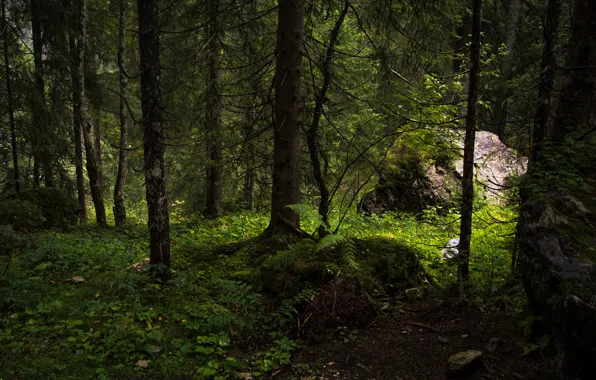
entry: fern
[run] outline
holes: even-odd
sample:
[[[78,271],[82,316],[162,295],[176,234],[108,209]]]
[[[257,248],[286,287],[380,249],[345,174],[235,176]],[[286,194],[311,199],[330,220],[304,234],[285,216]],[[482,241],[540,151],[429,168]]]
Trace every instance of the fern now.
[[[225,279],[216,279],[214,282],[214,286],[218,293],[218,301],[226,304],[233,309],[242,309],[247,315],[249,311],[256,310],[261,303],[261,299],[260,295],[254,293],[250,287],[250,286],[240,281],[237,281]]]
[[[360,270],[360,266],[357,259],[357,255],[358,249],[356,245],[355,241],[352,237],[351,239],[345,239],[339,250],[340,256],[341,261],[347,266],[351,268],[356,270]]]
[[[271,315],[269,324],[280,328],[289,323],[293,323],[299,314],[298,308],[312,301],[312,300],[317,293],[317,291],[313,289],[307,288],[300,291],[295,295],[282,301],[280,305]]]
[[[324,250],[328,248],[334,247],[343,242],[346,241],[346,237],[341,235],[335,234],[329,234],[324,237],[317,242],[316,251],[320,251]]]
[[[268,260],[268,264],[274,269],[281,269],[290,267],[293,263],[297,257],[305,257],[310,256],[313,252],[313,246],[312,242],[308,241],[301,241],[294,244],[290,244],[287,249],[287,250],[279,252],[278,254],[272,257]]]

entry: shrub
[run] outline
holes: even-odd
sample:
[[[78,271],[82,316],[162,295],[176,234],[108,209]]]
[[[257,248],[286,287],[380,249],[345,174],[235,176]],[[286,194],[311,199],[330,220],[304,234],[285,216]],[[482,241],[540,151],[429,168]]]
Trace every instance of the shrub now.
[[[78,219],[79,207],[75,198],[57,188],[51,188],[44,187],[25,191],[13,195],[10,199],[29,202],[37,206],[41,211],[41,213],[45,219],[43,226],[45,228],[57,228],[55,227],[67,228],[76,224]]]
[[[0,220],[4,223],[11,225],[15,231],[25,232],[39,229],[44,225],[45,219],[40,209],[37,205],[25,200],[10,199],[0,202]]]

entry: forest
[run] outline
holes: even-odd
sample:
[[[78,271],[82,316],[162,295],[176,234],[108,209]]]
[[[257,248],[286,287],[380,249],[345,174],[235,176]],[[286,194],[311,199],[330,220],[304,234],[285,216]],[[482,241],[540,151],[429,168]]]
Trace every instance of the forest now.
[[[573,380],[596,379],[596,6],[595,0],[0,0],[0,27],[0,379],[384,379]]]

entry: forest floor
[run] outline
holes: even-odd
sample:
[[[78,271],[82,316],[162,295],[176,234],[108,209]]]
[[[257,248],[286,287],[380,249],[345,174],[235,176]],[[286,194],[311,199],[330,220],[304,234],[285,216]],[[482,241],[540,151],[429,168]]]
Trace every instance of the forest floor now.
[[[446,358],[462,350],[477,349],[484,352],[484,366],[477,374],[477,379],[547,380],[548,372],[536,344],[524,339],[533,321],[522,316],[524,297],[519,285],[513,286],[506,272],[509,267],[510,225],[476,223],[473,302],[459,303],[459,294],[445,294],[457,268],[440,258],[440,246],[455,233],[449,220],[432,217],[426,225],[413,218],[363,218],[356,216],[346,222],[346,235],[355,237],[352,245],[344,236],[345,249],[322,250],[313,241],[298,242],[284,251],[256,252],[246,245],[267,226],[265,215],[230,215],[216,221],[198,220],[178,222],[172,226],[173,279],[166,284],[153,283],[140,265],[147,256],[147,230],[141,225],[120,229],[80,226],[68,232],[51,231],[15,234],[4,230],[6,254],[0,253],[0,379],[212,379],[247,378],[312,380],[319,379],[443,379]],[[423,299],[408,300],[404,290],[421,283],[421,278],[400,278],[403,274],[412,274],[408,257],[420,262],[443,287],[427,287]],[[372,281],[384,289],[365,291],[359,285]],[[493,353],[484,348],[493,337],[501,341]],[[508,221],[508,210],[493,210],[489,214]]]
[[[508,305],[502,304],[498,309],[484,310],[480,307],[470,305],[462,306],[430,299],[408,303],[398,312],[380,315],[371,325],[346,333],[331,332],[318,343],[311,344],[294,355],[291,365],[270,378],[312,380],[335,379],[377,379],[418,380],[445,379],[445,365],[449,356],[462,351],[474,350],[483,351],[483,366],[468,379],[488,380],[505,379],[525,380],[544,380],[555,379],[548,361],[528,343],[521,333],[519,313],[512,311]],[[487,350],[490,340],[499,341],[493,349]],[[524,351],[533,351],[531,355],[524,355]]]

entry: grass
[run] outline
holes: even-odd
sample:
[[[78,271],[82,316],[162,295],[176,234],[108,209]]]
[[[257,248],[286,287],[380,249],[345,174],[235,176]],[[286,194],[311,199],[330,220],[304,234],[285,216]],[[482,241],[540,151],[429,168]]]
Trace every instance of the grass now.
[[[179,219],[172,225],[172,245],[173,279],[167,284],[150,283],[147,274],[128,269],[130,265],[148,256],[147,229],[137,225],[122,229],[82,226],[69,233],[49,232],[13,236],[13,244],[17,248],[10,262],[6,256],[1,260],[0,281],[0,379],[129,378],[147,376],[162,378],[228,378],[233,371],[250,372],[257,376],[288,363],[291,353],[300,343],[288,334],[297,317],[299,308],[312,297],[316,289],[303,289],[282,300],[273,300],[251,280],[260,269],[251,252],[235,251],[239,243],[257,236],[267,225],[266,215],[236,214],[213,221],[198,219],[191,220]],[[431,210],[420,220],[410,217],[391,216],[379,217],[348,216],[341,230],[342,235],[361,239],[376,238],[397,241],[415,251],[426,271],[445,287],[455,281],[455,266],[440,259],[440,247],[457,235],[458,215],[439,216]],[[513,219],[514,209],[489,206],[477,211],[472,251],[473,277],[477,292],[495,292],[508,279],[510,254],[514,225],[497,222]],[[264,353],[250,364],[230,353],[257,350],[246,346],[250,342]]]

